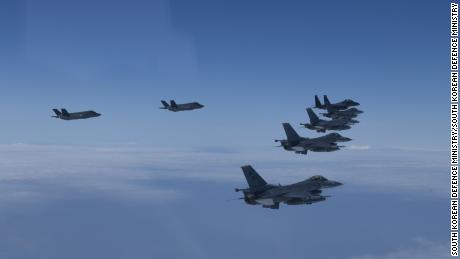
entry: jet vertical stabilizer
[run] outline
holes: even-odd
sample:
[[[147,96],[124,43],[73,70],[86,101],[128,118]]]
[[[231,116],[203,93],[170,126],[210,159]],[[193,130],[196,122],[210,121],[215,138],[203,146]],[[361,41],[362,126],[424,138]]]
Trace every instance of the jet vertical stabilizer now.
[[[287,137],[287,141],[292,142],[300,141],[301,138],[297,133],[292,127],[289,123],[284,123],[282,124],[285,131]]]
[[[161,102],[163,105],[164,106],[163,109],[167,109],[171,106],[166,102],[167,101],[161,100]]]
[[[68,117],[70,117],[70,114],[66,109],[62,108],[61,111],[62,111],[62,115]]]
[[[315,108],[319,108],[323,107],[323,106],[320,101],[317,95],[315,95]]]
[[[55,113],[57,118],[63,114],[57,109],[53,109],[54,113]]]
[[[311,124],[315,124],[319,122],[320,120],[316,114],[315,114],[311,108],[307,108],[307,111],[310,121]]]
[[[327,96],[328,95],[324,95],[323,97],[324,101],[324,105],[326,106],[331,105],[331,104]]]
[[[267,185],[266,181],[249,165],[247,165],[241,167],[244,173],[246,179],[250,188],[258,188]]]

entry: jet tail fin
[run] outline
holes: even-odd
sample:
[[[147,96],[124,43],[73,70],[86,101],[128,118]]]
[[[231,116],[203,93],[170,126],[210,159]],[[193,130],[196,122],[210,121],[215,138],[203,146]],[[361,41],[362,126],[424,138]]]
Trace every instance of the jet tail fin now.
[[[315,107],[317,108],[321,108],[322,106],[322,105],[317,95],[315,95]]]
[[[311,124],[317,124],[315,123],[319,122],[319,118],[318,117],[313,111],[311,108],[307,108],[307,111],[310,121]]]
[[[254,170],[252,166],[248,165],[246,165],[241,167],[242,169],[248,184],[250,188],[254,188],[261,187],[267,185],[266,181]]]
[[[60,116],[62,113],[57,109],[52,109],[56,115],[56,116]]]
[[[323,97],[324,101],[324,104],[327,106],[331,104],[327,96],[328,95],[324,95]]]
[[[62,108],[61,111],[62,111],[62,115],[66,116],[70,116],[70,114],[66,109]]]
[[[171,106],[172,107],[177,107],[177,105],[175,101],[174,100],[170,100]]]
[[[162,103],[164,107],[162,108],[166,109],[169,108],[169,105],[166,101],[162,100],[161,99],[161,103]]]
[[[283,123],[283,127],[285,131],[287,138],[288,141],[298,141],[300,140],[300,136],[297,133],[292,127],[289,123]]]

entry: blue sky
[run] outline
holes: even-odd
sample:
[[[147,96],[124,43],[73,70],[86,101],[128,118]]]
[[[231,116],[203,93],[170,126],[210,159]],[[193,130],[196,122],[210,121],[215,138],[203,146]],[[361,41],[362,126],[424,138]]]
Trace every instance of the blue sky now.
[[[448,147],[449,72],[448,67],[449,1],[439,1],[111,1],[7,0],[0,3],[0,163],[0,230],[0,258],[252,258],[262,255],[266,258],[300,258],[307,253],[314,258],[384,259],[417,258],[442,258],[448,254]],[[312,105],[314,94],[328,94],[332,101],[351,98],[361,103],[361,122],[342,134],[353,139],[343,151],[298,156],[274,147],[273,139],[284,137],[281,122],[290,122],[294,125],[307,120],[305,108]],[[283,206],[278,212],[250,206],[235,200],[234,187],[244,187],[245,183],[239,166],[252,163],[268,182],[288,184],[318,174],[343,182],[345,186],[327,191],[332,199],[313,206]],[[103,114],[100,118],[77,121],[63,121],[50,118],[52,108],[66,108],[70,111],[93,109]],[[173,113],[158,109],[161,99],[174,99],[178,102],[199,101],[207,107],[193,112]],[[318,136],[311,131],[299,129],[301,136]]]
[[[443,149],[448,143],[442,132],[447,131],[447,91],[441,87],[448,84],[446,65],[448,51],[445,47],[448,29],[447,2],[441,1],[347,2],[277,1],[3,1],[0,28],[5,39],[1,41],[0,82],[2,89],[0,108],[3,121],[0,143],[98,145],[133,143],[149,146],[205,146],[266,147],[270,141],[283,135],[280,123],[286,121],[296,124],[306,121],[305,107],[313,105],[313,94],[329,94],[332,101],[353,98],[360,102],[365,113],[361,118],[362,123],[348,133],[356,142],[373,146],[404,146]],[[71,111],[95,109],[104,115],[97,120],[66,123],[48,118],[53,107],[65,107]],[[182,102],[197,100],[206,105],[206,109],[194,113],[172,114],[157,109],[160,99],[172,99]],[[304,135],[315,135],[304,130]]]

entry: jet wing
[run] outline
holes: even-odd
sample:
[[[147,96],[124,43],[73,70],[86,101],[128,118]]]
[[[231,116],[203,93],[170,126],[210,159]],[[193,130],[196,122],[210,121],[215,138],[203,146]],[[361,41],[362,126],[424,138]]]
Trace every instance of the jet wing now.
[[[306,204],[310,204],[316,202],[320,202],[326,200],[327,197],[330,197],[328,196],[324,196],[312,194],[309,192],[294,192],[286,194],[282,197],[285,199],[291,200],[300,200],[304,202]],[[285,201],[288,202],[290,201]],[[295,203],[298,204],[300,203]]]
[[[308,186],[302,185],[302,188],[294,187],[291,189],[287,189],[283,191],[279,192],[272,192],[272,193],[269,191],[259,199],[263,200],[265,199],[280,200],[284,200],[281,198],[298,198],[303,199],[311,196],[315,196],[310,192],[318,190],[321,186],[314,184],[312,184]]]
[[[314,148],[329,148],[335,146],[332,141],[316,141],[318,142],[311,143],[309,146],[309,147]]]
[[[303,191],[293,191],[283,194],[282,197],[291,198],[295,198],[304,199],[304,198],[312,196],[311,192],[310,191],[312,190],[307,190]]]

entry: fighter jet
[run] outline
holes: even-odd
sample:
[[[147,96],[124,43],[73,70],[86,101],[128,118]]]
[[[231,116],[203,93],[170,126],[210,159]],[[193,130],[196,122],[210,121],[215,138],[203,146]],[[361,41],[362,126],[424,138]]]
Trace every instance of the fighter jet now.
[[[314,139],[319,141],[334,142],[346,142],[351,141],[351,138],[345,137],[339,134],[340,133],[333,132],[320,137],[314,138]]]
[[[328,95],[325,95],[323,96],[324,100],[324,104],[321,104],[321,103],[317,95],[315,95],[315,106],[313,107],[320,109],[326,109],[328,104],[334,109],[340,110],[344,110],[352,106],[359,106],[360,104],[350,99],[346,99],[342,101],[337,103],[331,104],[327,96]]]
[[[349,119],[344,119],[344,118],[328,120],[328,121],[320,119],[316,115],[311,108],[306,108],[310,121],[310,123],[301,123],[304,127],[312,130],[316,130],[318,132],[324,132],[327,130],[344,130],[352,128],[348,125],[354,123]]]
[[[330,105],[327,105],[327,113],[322,113],[323,116],[330,118],[334,120],[344,120],[348,122],[346,123],[350,125],[354,124],[359,123],[359,121],[355,119],[358,115],[358,114],[363,113],[362,111],[355,108],[350,108],[346,110],[340,110],[332,109]]]
[[[280,142],[280,146],[289,151],[293,151],[298,154],[302,154],[306,155],[308,151],[317,152],[328,152],[335,151],[340,149],[336,142],[350,141],[351,139],[343,137],[338,134],[329,134],[321,137],[315,138],[310,138],[300,137],[297,133],[292,127],[289,123],[282,123],[283,127],[286,133],[287,139],[281,140],[275,140],[275,142]]]
[[[61,111],[60,111],[57,109],[53,109],[53,110],[56,115],[51,117],[62,119],[65,120],[71,120],[84,119],[96,117],[99,117],[101,114],[91,110],[90,111],[86,111],[70,113],[65,109],[61,109]]]
[[[319,175],[313,176],[303,181],[285,186],[269,184],[249,165],[241,166],[249,187],[250,188],[241,189],[235,188],[236,192],[242,191],[244,195],[243,199],[247,204],[254,205],[260,204],[263,208],[279,209],[280,202],[289,205],[299,205],[310,204],[326,200],[327,196],[321,195],[323,188],[328,188],[343,185],[340,182],[329,180],[324,177]]]
[[[327,105],[326,110],[327,108],[327,113],[320,113],[326,117],[334,119],[345,118],[355,118],[360,114],[364,112],[358,109],[354,107],[344,110],[340,110],[332,108],[330,105]]]
[[[163,100],[161,100],[163,107],[160,107],[160,109],[166,109],[170,111],[176,112],[181,111],[185,111],[203,108],[205,106],[197,102],[188,103],[180,104],[175,104],[177,103],[173,100],[170,100],[170,104]]]

